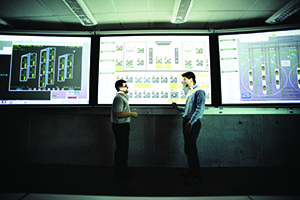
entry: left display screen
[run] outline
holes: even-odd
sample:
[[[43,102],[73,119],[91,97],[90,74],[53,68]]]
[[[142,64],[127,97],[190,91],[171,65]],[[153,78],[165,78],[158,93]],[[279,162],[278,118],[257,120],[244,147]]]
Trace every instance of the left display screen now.
[[[15,105],[34,104],[38,105],[43,104],[49,105],[54,104],[89,104],[89,92],[91,37],[85,37],[48,36],[8,35],[0,35],[0,105]]]

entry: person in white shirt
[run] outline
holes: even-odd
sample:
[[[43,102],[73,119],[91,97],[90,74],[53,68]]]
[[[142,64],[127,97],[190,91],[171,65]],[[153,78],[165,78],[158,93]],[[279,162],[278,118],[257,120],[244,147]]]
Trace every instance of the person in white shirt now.
[[[128,102],[128,98],[126,94],[128,93],[128,87],[125,80],[119,80],[115,82],[115,86],[117,93],[114,99],[112,104],[111,115],[111,119],[113,132],[115,136],[116,148],[114,156],[114,160],[115,170],[117,178],[122,179],[129,179],[127,162],[128,160],[129,138],[130,128],[130,123],[131,117],[138,118],[138,113],[130,111],[130,107]]]

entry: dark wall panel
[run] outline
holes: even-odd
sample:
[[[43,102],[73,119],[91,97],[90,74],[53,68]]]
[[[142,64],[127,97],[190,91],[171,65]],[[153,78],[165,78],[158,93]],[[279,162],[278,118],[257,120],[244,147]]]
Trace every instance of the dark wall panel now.
[[[112,166],[115,146],[113,133],[111,129],[110,116],[110,107],[103,108],[77,108],[1,109],[0,122],[1,130],[0,141],[1,163],[9,163],[50,164],[91,165]],[[254,115],[248,114],[227,115],[205,114],[202,123],[202,128],[198,142],[198,148],[200,160],[202,167],[236,167],[259,166],[298,166],[297,160],[300,151],[298,143],[300,138],[298,132],[299,114],[287,114],[283,115],[277,114]],[[144,109],[134,108],[141,115],[136,119],[132,119],[131,125],[129,159],[129,166],[150,167],[186,167],[186,159],[183,149],[182,124],[181,114],[162,109],[156,115],[151,108]]]

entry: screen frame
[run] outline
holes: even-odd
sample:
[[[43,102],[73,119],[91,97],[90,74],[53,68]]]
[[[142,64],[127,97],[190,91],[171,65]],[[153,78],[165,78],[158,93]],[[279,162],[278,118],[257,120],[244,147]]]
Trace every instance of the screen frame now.
[[[24,104],[0,105],[0,108],[24,108],[63,107],[77,108],[84,107],[110,107],[112,104],[98,104],[98,80],[99,68],[98,64],[99,60],[100,42],[100,38],[103,37],[119,36],[124,35],[124,36],[153,35],[170,35],[207,36],[209,37],[210,59],[210,70],[211,92],[211,104],[206,104],[207,107],[247,107],[252,108],[269,107],[274,108],[285,107],[289,108],[300,107],[300,104],[295,103],[289,104],[291,103],[258,103],[226,104],[222,103],[221,78],[219,47],[219,42],[218,37],[221,35],[227,35],[242,34],[266,32],[282,31],[295,30],[300,29],[300,26],[287,26],[259,27],[252,27],[236,29],[230,29],[206,31],[203,32],[199,31],[175,30],[155,31],[148,30],[142,31],[134,30],[126,32],[127,31],[116,31],[100,32],[96,31],[92,32],[68,32],[64,31],[60,32],[56,31],[49,32],[39,31],[16,31],[10,32],[4,31],[0,31],[0,35],[25,36],[35,36],[66,37],[88,37],[91,39],[90,54],[89,95],[89,104]],[[132,106],[152,108],[152,107],[161,108],[171,107],[166,104],[131,104]]]
[[[233,107],[260,108],[264,108],[262,107],[270,108],[274,108],[284,107],[291,108],[295,107],[296,108],[300,107],[300,102],[290,103],[292,102],[270,102],[264,103],[260,101],[256,102],[240,103],[224,103],[222,100],[222,83],[221,70],[221,66],[220,59],[221,61],[220,52],[219,36],[237,35],[267,33],[275,32],[294,31],[299,30],[300,32],[300,27],[296,26],[298,27],[275,27],[271,29],[257,29],[253,28],[254,30],[249,29],[245,30],[240,30],[226,31],[214,34],[216,35],[216,39],[215,40],[216,44],[217,52],[214,54],[219,56],[217,57],[219,70],[218,70],[219,87],[219,95],[218,103],[214,106],[227,107]]]
[[[49,107],[54,108],[72,108],[76,107],[77,108],[92,107],[92,105],[91,100],[93,96],[91,92],[91,77],[92,79],[91,73],[93,61],[93,39],[92,35],[84,33],[76,33],[64,32],[52,33],[36,32],[32,31],[28,32],[22,32],[22,31],[15,33],[16,32],[11,33],[3,32],[0,31],[0,35],[3,36],[14,36],[19,37],[17,36],[23,37],[21,36],[28,37],[45,37],[70,38],[74,38],[76,41],[76,38],[85,38],[89,39],[90,48],[89,49],[89,71],[87,75],[89,77],[89,81],[87,82],[88,102],[89,103],[74,103],[70,104],[58,103],[46,103],[37,103],[39,104],[32,103],[28,104],[24,103],[20,104],[0,104],[0,109],[3,108],[45,108]]]
[[[212,35],[208,33],[178,33],[174,32],[174,33],[169,32],[165,33],[160,32],[156,33],[149,33],[137,34],[131,33],[125,34],[127,33],[113,34],[99,35],[98,38],[99,39],[98,44],[98,63],[97,69],[98,67],[97,80],[97,97],[95,106],[98,107],[108,107],[112,105],[112,103],[104,103],[102,104],[98,102],[99,92],[99,77],[100,73],[99,71],[100,67],[99,65],[100,57],[100,53],[101,49],[100,48],[100,44],[101,38],[108,37],[117,37],[138,36],[204,36],[208,37],[209,52],[210,66],[210,75],[211,103],[207,104],[204,105],[207,106],[213,106],[213,105],[214,100],[212,84],[213,86],[212,67],[212,54],[211,41],[212,43],[211,37]],[[129,102],[130,106],[137,107],[137,108],[148,107],[157,107],[159,108],[170,107],[172,103],[168,104],[138,104],[130,103],[130,100]],[[182,106],[186,103],[178,103],[179,106]]]

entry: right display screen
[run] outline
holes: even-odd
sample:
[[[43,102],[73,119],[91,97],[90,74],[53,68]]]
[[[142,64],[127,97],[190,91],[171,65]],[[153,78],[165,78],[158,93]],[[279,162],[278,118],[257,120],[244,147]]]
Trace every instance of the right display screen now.
[[[228,35],[218,35],[219,46],[221,81],[222,104],[249,104],[256,103],[260,104],[269,103],[300,103],[300,68],[299,64],[300,60],[300,30],[288,30],[282,31],[265,32]]]

